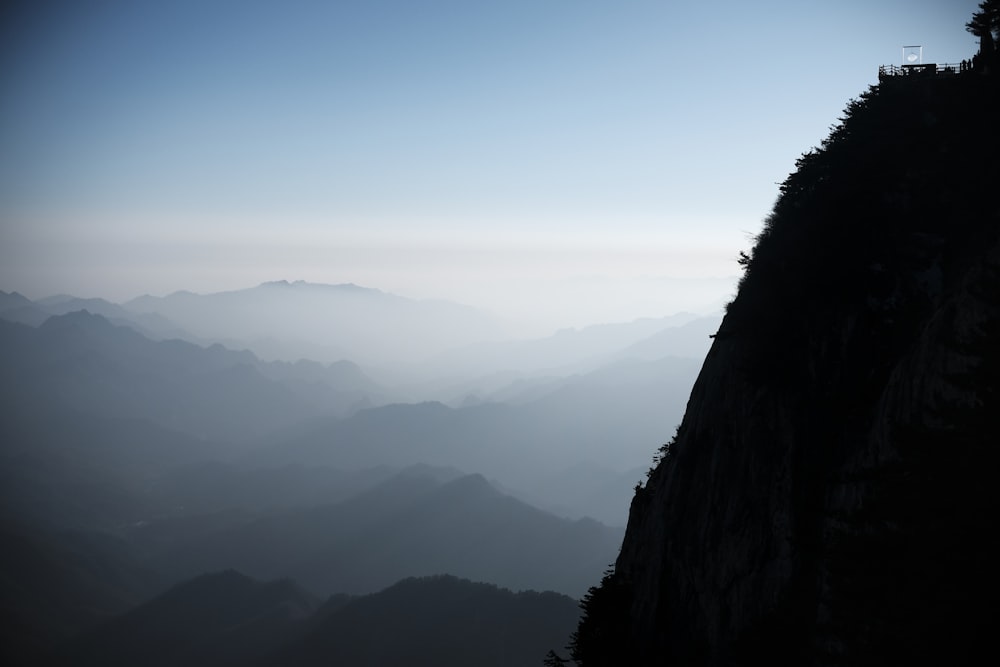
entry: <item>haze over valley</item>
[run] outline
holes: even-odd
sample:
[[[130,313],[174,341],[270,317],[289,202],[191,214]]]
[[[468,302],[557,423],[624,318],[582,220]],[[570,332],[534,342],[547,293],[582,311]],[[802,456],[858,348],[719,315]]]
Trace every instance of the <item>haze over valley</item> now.
[[[6,407],[0,425],[4,446],[0,466],[4,531],[15,549],[6,563],[24,575],[6,584],[7,611],[28,628],[19,650],[33,656],[197,576],[234,570],[249,582],[294,581],[311,600],[374,594],[410,577],[432,588],[443,584],[438,574],[520,590],[549,591],[579,599],[617,555],[633,487],[644,479],[660,441],[674,429],[722,314],[687,313],[561,329],[539,338],[512,338],[482,310],[442,300],[418,301],[362,286],[276,281],[232,292],[141,297],[123,303],[64,295],[31,300],[16,292],[0,292],[0,398]],[[74,584],[36,600],[53,578]],[[26,565],[13,560],[29,553],[41,554]]]
[[[182,292],[163,299],[143,298],[124,304],[62,297],[32,302],[16,294],[5,294],[1,311],[8,371],[3,377],[5,399],[21,418],[36,417],[40,424],[51,411],[89,420],[129,420],[206,442],[204,449],[230,466],[303,465],[355,471],[383,466],[434,465],[480,473],[514,494],[571,518],[590,516],[621,527],[629,487],[639,479],[658,441],[678,423],[685,400],[720,317],[685,314],[559,331],[541,339],[502,340],[487,318],[473,308],[442,302],[417,302],[359,286],[271,283],[236,292],[201,296]],[[336,361],[304,358],[310,349],[342,353]],[[409,347],[392,344],[399,331],[415,332]],[[603,483],[578,484],[580,472]]]

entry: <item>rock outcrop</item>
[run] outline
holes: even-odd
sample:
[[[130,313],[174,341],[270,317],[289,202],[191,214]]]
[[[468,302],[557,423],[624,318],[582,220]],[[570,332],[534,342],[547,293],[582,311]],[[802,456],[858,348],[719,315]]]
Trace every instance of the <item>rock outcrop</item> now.
[[[996,78],[971,72],[885,81],[850,104],[844,117],[821,147],[803,156],[787,181],[751,255],[745,258],[746,275],[705,361],[677,435],[633,500],[627,532],[614,569],[585,599],[583,619],[571,650],[581,665],[718,665],[963,664],[989,645],[997,583],[993,532],[1000,505],[1000,183]]]

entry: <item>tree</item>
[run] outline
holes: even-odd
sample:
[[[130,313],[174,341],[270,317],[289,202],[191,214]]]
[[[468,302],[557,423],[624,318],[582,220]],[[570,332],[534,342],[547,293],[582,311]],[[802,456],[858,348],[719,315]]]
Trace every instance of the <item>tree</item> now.
[[[966,29],[980,40],[980,55],[985,57],[993,55],[996,50],[996,46],[1000,32],[1000,0],[983,0],[979,5],[979,9],[973,14],[971,19],[966,25]]]
[[[559,656],[554,650],[550,650],[547,654],[543,664],[546,667],[559,667],[563,665],[567,665],[572,664],[570,660]]]

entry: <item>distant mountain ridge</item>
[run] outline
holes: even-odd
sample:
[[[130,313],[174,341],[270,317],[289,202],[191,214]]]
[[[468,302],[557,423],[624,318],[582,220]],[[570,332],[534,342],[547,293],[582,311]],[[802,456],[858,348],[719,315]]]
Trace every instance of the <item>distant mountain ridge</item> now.
[[[343,420],[318,420],[306,429],[246,456],[251,465],[272,465],[292,461],[307,465],[323,465],[351,470],[362,469],[390,460],[400,465],[423,463],[478,471],[504,483],[511,492],[548,509],[571,507],[570,498],[581,500],[580,485],[561,473],[568,467],[585,464],[604,469],[618,487],[605,487],[577,509],[573,516],[589,515],[612,525],[622,525],[632,487],[643,475],[628,480],[619,477],[625,469],[647,468],[651,459],[649,451],[680,422],[683,404],[700,366],[696,360],[667,358],[652,362],[625,360],[582,376],[554,379],[544,384],[524,383],[496,396],[496,401],[451,408],[440,403],[394,404],[363,410]]]
[[[57,407],[105,417],[148,419],[169,428],[210,439],[233,440],[252,439],[324,414],[347,414],[356,406],[377,397],[380,389],[355,366],[346,362],[324,367],[314,363],[264,363],[248,352],[234,352],[217,345],[207,348],[178,340],[152,341],[128,327],[115,326],[100,316],[83,311],[50,317],[37,328],[0,320],[0,367],[5,371],[0,381],[0,396],[27,415]]]
[[[350,361],[324,365],[313,362],[263,362],[247,351],[235,352],[216,345],[206,348],[178,340],[152,341],[128,327],[114,326],[102,316],[81,312],[49,317],[39,328],[0,321],[0,392],[19,419],[75,412],[91,419],[119,421],[148,420],[161,428],[214,443],[260,441],[271,433],[270,441],[290,443],[281,456],[293,455],[287,462],[356,470],[392,463],[402,466],[423,463],[480,471],[501,482],[507,490],[548,509],[564,511],[586,495],[562,493],[573,486],[563,469],[590,461],[606,468],[617,489],[604,485],[571,515],[592,516],[615,526],[623,521],[621,505],[634,482],[619,477],[623,466],[631,469],[648,465],[648,447],[679,421],[681,404],[698,368],[695,360],[624,361],[578,377],[521,382],[460,409],[434,410],[433,404],[379,408],[369,415],[352,417],[358,410],[385,402],[384,392]],[[45,438],[55,435],[41,428],[30,432]],[[557,487],[547,480],[563,480]]]
[[[216,529],[196,533],[160,549],[161,530],[175,530],[176,522],[136,526],[128,536],[146,551],[159,550],[153,562],[175,580],[228,567],[265,579],[287,576],[322,594],[373,592],[402,578],[443,572],[518,589],[547,589],[580,596],[591,578],[599,575],[616,552],[622,531],[591,520],[573,521],[562,519],[501,493],[479,474],[467,475],[444,481],[406,471],[339,503],[316,507],[278,510],[256,517],[223,519]]]
[[[141,312],[100,299],[83,299],[64,294],[32,301],[16,293],[0,293],[0,319],[37,327],[51,316],[86,310],[118,326],[126,326],[155,341],[180,339],[205,348],[218,344],[232,350],[251,350],[259,360],[285,360],[307,365],[306,359],[319,359],[321,364],[362,362],[366,374],[391,391],[381,400],[362,401],[357,407],[388,402],[440,400],[452,405],[489,402],[516,382],[541,383],[549,378],[589,372],[615,361],[631,358],[653,361],[668,356],[702,360],[720,318],[716,315],[702,317],[689,313],[561,330],[550,336],[523,340],[508,339],[502,331],[494,327],[489,335],[468,334],[473,329],[453,326],[457,320],[439,316],[438,309],[456,310],[483,319],[474,309],[436,300],[414,301],[355,284],[331,285],[277,281],[242,290],[205,295],[182,291],[163,297],[142,296],[128,303],[144,308],[167,302],[204,314],[219,323],[217,334],[196,333],[158,312]],[[253,327],[242,327],[250,321],[264,322],[266,331],[247,336]],[[360,317],[349,317],[359,303],[367,303]],[[423,352],[410,354],[420,346]]]
[[[114,325],[131,327],[145,336],[154,340],[161,340],[175,338],[197,342],[192,335],[177,327],[166,319],[154,313],[137,313],[130,311],[119,305],[100,298],[81,298],[69,295],[56,295],[33,301],[16,292],[10,294],[0,291],[0,319],[35,326],[39,326],[52,315],[62,315],[83,310],[105,317]]]
[[[461,344],[503,337],[500,328],[489,316],[471,307],[440,300],[414,300],[350,283],[337,285],[276,281],[245,289],[200,295],[189,292],[176,292],[165,297],[142,296],[125,303],[124,308],[137,313],[156,313],[203,338],[222,341],[238,341],[264,358],[292,360],[305,358],[331,362],[347,358],[363,364],[386,364],[417,361]]]
[[[434,361],[442,366],[473,374],[486,374],[500,371],[585,372],[610,361],[621,351],[646,339],[667,332],[673,332],[672,340],[660,348],[662,352],[658,356],[689,356],[701,359],[708,350],[709,337],[700,335],[701,329],[714,331],[721,318],[700,316],[689,313],[679,313],[668,317],[639,319],[629,322],[596,324],[578,329],[562,329],[550,336],[534,339],[484,343],[450,351]],[[691,336],[683,336],[682,332],[692,327],[696,321],[699,332]]]
[[[621,349],[667,329],[676,332],[700,321],[683,316],[566,331],[538,343],[536,352],[561,349],[597,368],[579,374],[528,378],[470,399],[462,410],[433,402],[386,405],[384,390],[353,362],[268,362],[248,350],[155,336],[136,322],[151,322],[196,337],[163,314],[143,315],[109,302],[60,296],[32,302],[18,294],[0,294],[0,399],[7,408],[0,417],[0,495],[4,515],[25,522],[12,556],[35,553],[36,577],[0,571],[19,604],[5,608],[12,627],[21,628],[24,641],[13,646],[26,655],[147,598],[166,585],[208,572],[235,568],[265,580],[292,576],[321,593],[368,594],[404,578],[445,573],[517,588],[552,589],[579,596],[614,557],[621,537],[624,501],[642,471],[618,469],[634,457],[647,465],[649,446],[679,418],[679,404],[699,361],[652,352],[634,355]],[[400,316],[413,302],[362,287],[276,283],[241,296],[247,317],[279,321],[282,313],[257,296],[310,304],[311,293],[389,305],[376,337],[404,346],[412,332]],[[206,307],[199,295],[179,294],[176,298]],[[206,646],[200,643],[183,661],[189,665]],[[59,583],[57,596],[45,582],[47,572]],[[44,605],[20,604],[34,596],[47,596]],[[349,323],[359,331],[372,320]],[[564,645],[562,636],[544,649]]]

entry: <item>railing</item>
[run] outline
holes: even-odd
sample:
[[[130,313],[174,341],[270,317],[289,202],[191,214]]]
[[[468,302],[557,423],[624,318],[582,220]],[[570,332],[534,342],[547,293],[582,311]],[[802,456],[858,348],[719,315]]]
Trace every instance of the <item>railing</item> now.
[[[908,65],[901,66],[893,65],[880,65],[878,74],[880,80],[887,77],[908,76],[921,76],[941,74],[953,74],[961,72],[972,71],[972,60],[959,63]]]

